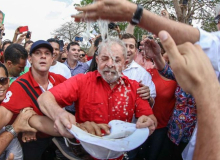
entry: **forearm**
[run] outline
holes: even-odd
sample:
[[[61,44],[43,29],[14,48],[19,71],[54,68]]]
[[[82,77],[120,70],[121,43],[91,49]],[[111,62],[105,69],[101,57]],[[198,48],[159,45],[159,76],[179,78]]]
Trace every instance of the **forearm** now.
[[[33,116],[29,119],[29,125],[33,128],[34,128],[39,131],[47,134],[53,136],[60,136],[60,134],[59,133],[54,131],[54,122],[52,120],[45,116],[35,115]]]
[[[94,56],[94,54],[97,48],[94,46],[94,45],[93,43],[89,50],[87,56],[91,56],[89,57]]]
[[[14,33],[13,41],[11,42],[15,43],[17,40],[17,36],[19,35],[15,34]]]
[[[50,118],[50,119],[55,120],[57,115],[61,112],[62,112],[63,109],[58,105],[55,99],[55,98],[51,92],[47,91],[45,92],[39,96],[38,101],[37,99],[40,108],[43,113]]]
[[[0,148],[0,155],[1,155],[10,143],[13,139],[14,138],[12,134],[9,132],[4,132],[0,134],[0,145],[1,143]]]
[[[194,43],[198,41],[199,41],[200,35],[198,29],[191,27],[193,26],[188,25],[161,17],[144,9],[143,14],[141,20],[139,24],[140,27],[147,30],[152,33],[158,35],[158,33],[162,30],[164,30],[168,32],[172,37],[176,43],[177,45],[185,42],[189,42]],[[131,21],[132,17],[135,12],[137,8],[137,5],[133,3],[129,3],[127,10],[127,14],[126,19],[129,23]]]
[[[166,63],[162,56],[160,55],[158,56],[153,57],[153,60],[157,69],[160,70],[161,70],[165,67]]]
[[[195,98],[197,106],[197,110],[198,128],[197,136],[196,145],[194,153],[194,157],[193,159],[197,160],[197,159],[201,160],[214,159],[220,159],[220,137],[219,135],[220,131],[220,127],[219,123],[220,119],[220,98],[219,100],[220,94],[220,88],[218,82],[216,82],[216,85],[210,84],[201,88],[204,88],[193,95]]]
[[[11,111],[7,110],[5,107],[1,106],[0,107],[0,130],[5,126],[8,124],[11,119],[13,115]]]

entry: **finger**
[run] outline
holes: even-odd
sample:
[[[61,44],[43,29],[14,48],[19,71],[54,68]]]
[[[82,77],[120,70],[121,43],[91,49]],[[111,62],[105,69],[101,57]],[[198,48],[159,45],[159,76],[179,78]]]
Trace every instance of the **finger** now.
[[[98,124],[99,127],[104,130],[106,134],[110,134],[110,127],[106,124]]]
[[[55,122],[55,127],[62,136],[69,138],[73,138],[74,136],[67,131],[65,126],[63,125],[64,124],[59,121],[57,119]]]
[[[150,94],[146,93],[145,94],[141,94],[139,95],[142,99],[147,100],[150,98]]]
[[[85,122],[85,124],[83,125],[86,129],[88,133],[95,135],[95,131],[92,125],[91,126],[91,122]]]
[[[100,136],[102,136],[102,133],[100,128],[96,123],[92,122],[91,124],[93,127],[95,131],[95,135]]]
[[[142,90],[137,90],[137,94],[146,94],[144,93],[150,94],[150,90],[148,89],[140,89]]]
[[[14,154],[12,153],[10,153],[7,160],[14,160]]]
[[[66,113],[68,114],[67,117],[61,118],[60,117],[60,121],[63,125],[64,126],[69,129],[71,129],[72,125],[72,124],[76,124],[75,119],[75,117],[70,115],[71,114]]]
[[[152,119],[148,118],[145,120],[138,121],[136,126],[138,127],[136,128],[144,128],[149,127],[153,125],[154,125],[154,121]]]
[[[22,134],[22,140],[25,144],[26,140],[25,136],[23,136]]]
[[[171,62],[174,61],[182,61],[183,59],[174,41],[170,35],[165,31],[160,31],[159,33],[159,37],[164,48],[168,54],[169,59]]]

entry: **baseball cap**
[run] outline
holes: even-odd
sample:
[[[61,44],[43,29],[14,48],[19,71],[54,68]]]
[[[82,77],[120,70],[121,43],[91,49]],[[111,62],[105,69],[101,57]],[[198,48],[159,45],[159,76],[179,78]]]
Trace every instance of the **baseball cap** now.
[[[39,40],[35,42],[34,42],[31,47],[30,51],[30,55],[32,55],[32,54],[37,48],[44,47],[50,50],[53,55],[53,48],[49,42],[43,40]]]
[[[118,120],[113,120],[108,123],[111,127],[109,135],[101,137],[90,134],[82,130],[73,124],[72,127],[69,131],[70,133],[74,135],[76,139],[78,139],[85,150],[93,157],[99,159],[112,159],[120,157],[124,152],[132,150],[138,147],[145,142],[149,135],[149,129],[147,128],[136,129],[136,124],[126,122]]]

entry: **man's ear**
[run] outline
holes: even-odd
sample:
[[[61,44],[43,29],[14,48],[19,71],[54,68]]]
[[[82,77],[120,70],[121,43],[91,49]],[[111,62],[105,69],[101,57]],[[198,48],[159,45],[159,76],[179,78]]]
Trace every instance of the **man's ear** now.
[[[9,59],[7,62],[6,60],[6,65],[9,67],[11,67],[12,63]]]
[[[99,61],[98,56],[97,54],[96,59],[96,60],[97,65]]]
[[[32,65],[32,57],[31,55],[28,59],[31,65]]]

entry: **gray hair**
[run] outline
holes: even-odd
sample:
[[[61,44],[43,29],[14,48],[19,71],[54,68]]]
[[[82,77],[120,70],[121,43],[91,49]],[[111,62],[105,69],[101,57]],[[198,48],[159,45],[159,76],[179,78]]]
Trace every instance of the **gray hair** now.
[[[103,48],[106,47],[108,48],[111,53],[110,47],[111,48],[112,45],[117,44],[121,46],[122,48],[122,50],[125,60],[127,56],[127,50],[125,45],[123,41],[117,38],[107,38],[107,39],[103,41],[99,44],[98,50],[97,54],[98,52],[98,56],[99,55]]]
[[[220,13],[220,3],[218,3],[215,8],[215,12],[216,16]]]

